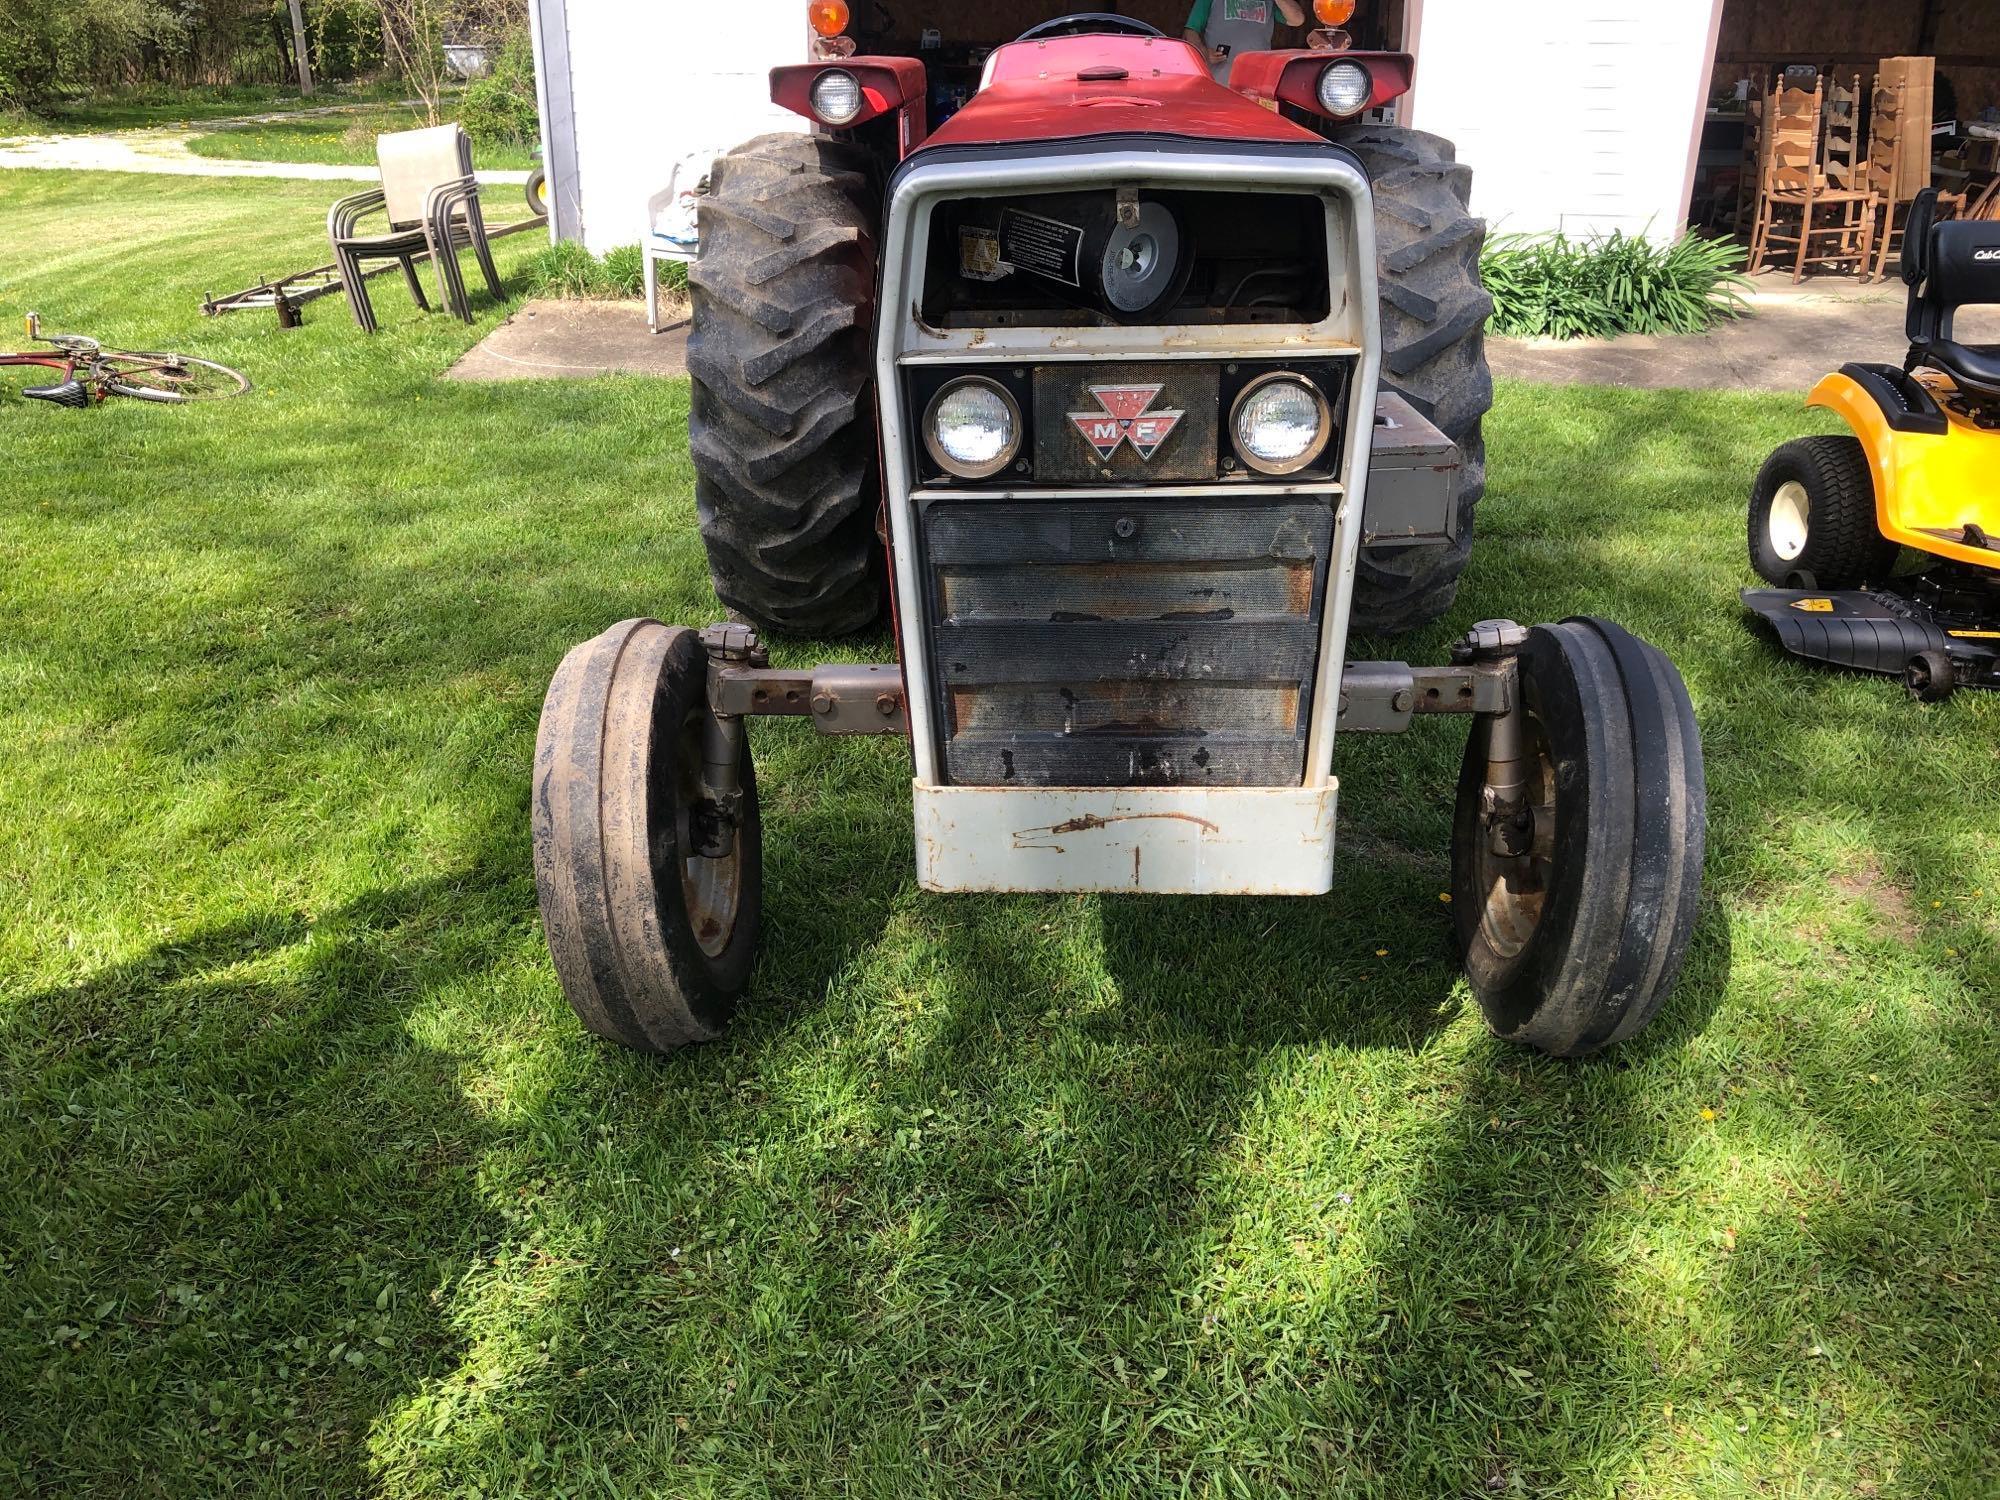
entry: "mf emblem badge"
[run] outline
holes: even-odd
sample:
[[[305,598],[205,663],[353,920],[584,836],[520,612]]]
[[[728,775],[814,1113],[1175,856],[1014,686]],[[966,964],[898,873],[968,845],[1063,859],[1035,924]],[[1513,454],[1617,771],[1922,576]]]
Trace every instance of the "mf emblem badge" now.
[[[1109,460],[1123,443],[1129,442],[1142,461],[1148,461],[1179,425],[1186,412],[1182,409],[1148,410],[1163,388],[1161,384],[1127,386],[1088,386],[1088,392],[1103,407],[1100,412],[1068,413],[1072,422],[1103,460]]]

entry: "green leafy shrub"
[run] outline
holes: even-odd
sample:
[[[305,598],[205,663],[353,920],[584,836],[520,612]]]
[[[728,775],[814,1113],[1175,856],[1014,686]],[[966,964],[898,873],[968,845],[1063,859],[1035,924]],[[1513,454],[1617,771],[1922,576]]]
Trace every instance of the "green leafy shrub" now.
[[[643,262],[638,245],[614,247],[601,258],[590,253],[581,243],[564,240],[540,249],[525,267],[529,294],[546,297],[594,299],[636,298],[643,293]],[[685,287],[685,268],[677,263],[661,267],[662,287],[677,292]]]
[[[1609,237],[1577,242],[1562,235],[1503,235],[1488,243],[1481,264],[1482,279],[1495,304],[1489,330],[1502,335],[1563,339],[1638,334],[1699,333],[1725,317],[1741,316],[1748,309],[1741,292],[1750,285],[1740,272],[1744,251],[1734,243],[1687,234],[1668,246],[1615,230]]]
[[[538,140],[540,134],[531,40],[525,27],[515,27],[507,33],[487,74],[471,81],[460,96],[457,109],[458,121],[477,144],[528,144]]]
[[[5,0],[0,5],[0,106],[34,106],[81,90],[145,48],[172,49],[184,38],[186,18],[159,0]]]

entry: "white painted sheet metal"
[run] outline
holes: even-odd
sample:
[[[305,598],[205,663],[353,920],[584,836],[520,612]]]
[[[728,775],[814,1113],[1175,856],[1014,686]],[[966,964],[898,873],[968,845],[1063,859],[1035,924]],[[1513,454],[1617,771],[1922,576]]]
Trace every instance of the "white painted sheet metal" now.
[[[1178,894],[1319,895],[1331,889],[1338,782],[1279,788],[1142,787],[1128,788],[937,786],[913,782],[918,879],[924,889],[944,892],[1058,891]]]

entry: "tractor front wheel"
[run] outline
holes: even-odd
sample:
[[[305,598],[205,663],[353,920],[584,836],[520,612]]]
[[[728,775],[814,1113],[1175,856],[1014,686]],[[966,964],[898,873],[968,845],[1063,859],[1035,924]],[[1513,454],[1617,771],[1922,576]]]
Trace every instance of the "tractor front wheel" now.
[[[1447,545],[1366,547],[1359,557],[1352,606],[1353,628],[1376,633],[1406,631],[1435,620],[1449,610],[1472,547],[1475,507],[1484,492],[1485,458],[1482,423],[1494,397],[1482,336],[1493,304],[1480,279],[1479,261],[1486,225],[1468,212],[1472,170],[1456,162],[1452,144],[1441,137],[1397,126],[1365,123],[1337,130],[1333,140],[1355,153],[1371,177],[1378,262],[1382,384],[1399,392],[1456,445],[1461,459],[1457,477],[1455,538]]]
[[[1675,984],[1695,922],[1705,843],[1705,786],[1698,728],[1682,678],[1666,655],[1608,620],[1574,619],[1530,630],[1518,656],[1519,701],[1505,730],[1490,716],[1476,719],[1460,778],[1454,823],[1452,909],[1469,981],[1493,1032],[1558,1056],[1585,1055],[1632,1036],[1649,1022]]]
[[[568,652],[550,683],[537,738],[531,803],[533,862],[546,937],[563,991],[588,1030],[639,1051],[662,1052],[719,1036],[749,978],[757,944],[761,903],[761,837],[756,785],[746,734],[739,739],[736,779],[740,801],[732,818],[721,822],[703,788],[704,733],[709,725],[706,652],[696,632],[635,618]]]

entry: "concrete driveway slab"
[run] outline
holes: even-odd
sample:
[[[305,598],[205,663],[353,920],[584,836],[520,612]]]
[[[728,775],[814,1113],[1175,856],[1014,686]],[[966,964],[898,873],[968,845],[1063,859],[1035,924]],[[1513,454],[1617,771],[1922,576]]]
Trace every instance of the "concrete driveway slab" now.
[[[686,321],[672,325],[656,335],[648,329],[643,303],[548,299],[528,302],[448,371],[445,378],[472,381],[566,378],[622,373],[674,376],[685,375]]]
[[[1625,336],[1610,340],[1488,339],[1489,360],[1495,376],[1530,381],[1663,388],[1714,388],[1805,392],[1823,375],[1850,361],[1900,363],[1909,343],[1904,331],[1904,288],[1899,280],[1862,285],[1846,279],[1816,278],[1794,287],[1788,275],[1759,277],[1750,298],[1752,315],[1723,323],[1706,334],[1685,336]],[[1958,338],[1969,343],[2000,343],[2000,309],[1979,308],[1960,314]]]

